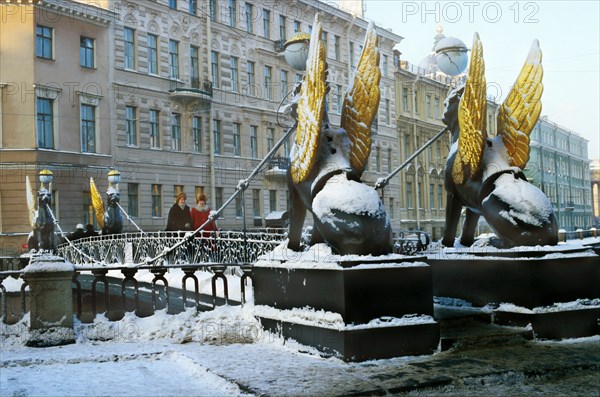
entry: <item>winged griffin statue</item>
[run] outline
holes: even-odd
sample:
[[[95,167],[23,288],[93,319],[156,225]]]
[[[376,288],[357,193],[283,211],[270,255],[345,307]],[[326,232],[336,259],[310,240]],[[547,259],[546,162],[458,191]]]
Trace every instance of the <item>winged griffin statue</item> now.
[[[523,171],[529,159],[529,136],[541,113],[542,78],[541,51],[536,39],[515,84],[500,107],[497,119],[497,135],[493,138],[486,133],[486,84],[482,45],[479,36],[475,33],[468,75],[465,85],[451,92],[446,101],[446,108],[443,120],[453,134],[453,142],[446,166],[445,182],[447,191],[446,228],[442,243],[446,246],[454,246],[457,227],[462,209],[466,206],[466,216],[460,239],[461,245],[470,246],[474,241],[474,235],[479,217],[483,216],[498,237],[490,242],[500,248],[519,246],[554,245],[558,243],[558,226],[551,202],[542,191],[527,181]]]
[[[112,186],[109,187],[106,193],[107,195],[107,207],[105,208],[103,200],[95,184],[94,180],[90,176],[90,192],[96,219],[102,230],[102,235],[117,234],[121,234],[123,227],[123,218],[119,209],[120,194],[117,189]]]
[[[331,246],[333,251],[341,255],[352,254],[367,254],[378,255],[390,253],[391,247],[391,228],[379,195],[374,189],[362,183],[360,178],[364,171],[369,157],[371,144],[371,125],[377,113],[380,99],[379,83],[380,79],[378,42],[374,24],[369,24],[362,53],[354,76],[345,95],[341,117],[341,128],[335,130],[330,124],[325,109],[325,103],[328,87],[326,82],[327,74],[326,52],[324,44],[320,39],[322,27],[317,13],[311,36],[305,77],[301,85],[297,107],[297,130],[294,148],[292,149],[289,173],[291,205],[288,248],[300,251],[300,242],[306,210],[313,214],[314,225],[310,244],[325,242]]]

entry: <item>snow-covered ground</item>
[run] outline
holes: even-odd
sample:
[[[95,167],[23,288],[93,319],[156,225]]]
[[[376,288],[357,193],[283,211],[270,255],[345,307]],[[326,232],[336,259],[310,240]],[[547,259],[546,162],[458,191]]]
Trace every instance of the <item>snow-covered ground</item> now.
[[[405,357],[348,364],[334,357],[323,357],[316,350],[265,332],[255,318],[253,304],[243,306],[224,306],[210,312],[198,313],[192,309],[177,315],[170,315],[162,311],[143,319],[128,313],[121,321],[109,322],[100,314],[93,324],[76,324],[77,343],[53,348],[28,348],[23,345],[25,325],[2,326],[0,358],[0,396],[206,396],[269,395],[357,395],[412,393],[423,395],[532,395],[536,394],[567,395],[598,395],[600,387],[594,380],[600,367],[600,336],[557,342],[531,342],[463,351],[439,352],[431,356]]]

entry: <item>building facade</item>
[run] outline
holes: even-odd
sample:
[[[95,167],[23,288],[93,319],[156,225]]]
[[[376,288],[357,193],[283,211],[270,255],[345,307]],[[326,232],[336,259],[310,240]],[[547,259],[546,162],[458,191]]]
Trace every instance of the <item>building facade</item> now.
[[[549,120],[547,116],[542,116],[531,133],[530,154],[530,159],[525,170],[528,179],[537,186],[550,198],[558,219],[559,227],[568,231],[573,231],[579,229],[589,229],[593,223],[592,195],[590,177],[590,161],[588,157],[588,141],[575,132],[569,130]]]
[[[68,232],[78,223],[94,223],[89,196],[89,177],[93,177],[101,193],[109,186],[105,175],[112,168],[121,171],[121,204],[138,226],[147,231],[164,230],[168,211],[179,191],[187,192],[189,206],[200,191],[208,195],[210,207],[216,209],[232,195],[240,180],[248,176],[285,132],[292,121],[278,110],[289,100],[289,93],[303,75],[285,63],[282,44],[297,31],[310,32],[316,11],[321,13],[329,68],[328,112],[333,125],[339,124],[343,96],[358,62],[368,22],[361,18],[325,3],[309,1],[271,2],[229,0],[191,1],[162,0],[139,2],[115,1],[100,2],[44,0],[34,5],[23,6],[19,12],[36,15],[23,24],[3,5],[3,25],[2,58],[0,82],[3,96],[2,144],[3,182],[0,190],[3,242],[15,234],[16,244],[22,244],[30,228],[26,211],[24,174],[35,180],[37,172],[45,167],[54,172],[54,207],[61,227]],[[246,192],[227,207],[218,222],[221,228],[264,226],[264,217],[271,212],[287,210],[288,203],[286,171],[291,139],[277,151],[278,157],[259,173]],[[393,48],[403,38],[380,27],[378,31],[382,73],[380,110],[373,127],[374,143],[365,182],[371,183],[397,165],[400,158],[396,124]],[[394,228],[400,227],[400,214],[394,211],[398,203],[391,196],[384,197]],[[29,90],[24,107],[14,93],[14,83]],[[13,25],[22,30],[18,41]],[[126,222],[125,231],[137,230]],[[398,180],[389,187],[399,191]]]
[[[596,228],[600,228],[600,159],[595,159],[590,164],[590,175],[592,195],[592,209],[593,215],[592,226]]]

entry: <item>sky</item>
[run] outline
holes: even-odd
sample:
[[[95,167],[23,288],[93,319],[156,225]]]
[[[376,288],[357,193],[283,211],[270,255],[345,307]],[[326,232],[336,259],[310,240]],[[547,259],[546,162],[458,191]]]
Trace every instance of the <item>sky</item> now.
[[[483,45],[488,95],[496,95],[502,102],[516,78],[535,38],[539,40],[543,55],[544,79],[544,93],[542,97],[542,115],[547,115],[550,120],[588,139],[588,158],[600,159],[600,117],[599,113],[600,73],[600,4],[597,0],[581,1],[425,1],[365,0],[366,11],[365,18],[373,21],[379,26],[390,30],[404,38],[396,48],[402,52],[401,59],[417,65],[432,49],[437,24],[442,25],[444,35],[459,38],[471,49],[474,32],[478,32]]]

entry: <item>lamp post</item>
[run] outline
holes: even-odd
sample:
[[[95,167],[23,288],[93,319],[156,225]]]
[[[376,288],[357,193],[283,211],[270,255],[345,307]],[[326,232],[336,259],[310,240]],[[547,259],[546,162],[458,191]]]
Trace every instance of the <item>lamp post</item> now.
[[[118,185],[121,180],[121,175],[119,171],[117,170],[112,170],[108,172],[108,175],[109,189],[112,188],[118,191]]]

